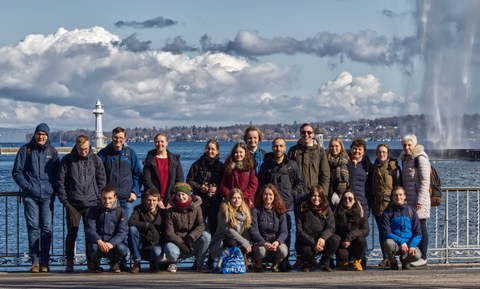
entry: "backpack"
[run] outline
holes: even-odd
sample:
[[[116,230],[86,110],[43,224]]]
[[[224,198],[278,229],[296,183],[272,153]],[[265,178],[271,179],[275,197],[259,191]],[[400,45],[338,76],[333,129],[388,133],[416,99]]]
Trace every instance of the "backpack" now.
[[[430,194],[431,206],[434,207],[441,205],[442,201],[442,189],[441,180],[439,175],[436,169],[430,164],[431,169],[430,172],[430,183],[429,190]],[[419,168],[419,162],[418,158],[421,156],[418,156],[414,158],[414,164],[415,168]]]
[[[132,158],[130,150],[130,147],[129,146],[125,146],[125,153],[120,155],[121,157],[121,155],[125,155],[130,162],[132,166]],[[105,162],[104,162],[105,164],[109,162],[108,161],[112,156],[112,154],[108,153],[107,153],[105,157]]]

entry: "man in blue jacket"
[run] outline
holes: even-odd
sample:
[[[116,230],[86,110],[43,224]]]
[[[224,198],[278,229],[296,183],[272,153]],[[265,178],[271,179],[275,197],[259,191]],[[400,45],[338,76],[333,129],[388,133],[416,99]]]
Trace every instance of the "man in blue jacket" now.
[[[117,127],[112,130],[112,142],[98,152],[98,156],[102,159],[105,169],[107,181],[107,184],[112,184],[115,188],[119,204],[125,213],[128,220],[132,214],[136,199],[140,196],[140,183],[139,179],[142,172],[142,167],[135,152],[126,142],[126,130],[121,127]],[[121,267],[121,271],[130,271],[127,265],[126,257],[122,260]],[[127,238],[125,241],[125,245],[127,245]]]
[[[76,138],[76,144],[71,153],[62,158],[61,165],[58,176],[57,185],[59,201],[64,205],[66,212],[67,230],[67,234],[65,242],[65,253],[67,261],[65,271],[70,272],[74,271],[75,246],[81,217],[85,226],[87,215],[90,208],[97,206],[100,202],[100,193],[106,183],[105,171],[100,158],[92,152],[89,138],[85,135],[81,135]],[[87,266],[90,270],[92,265],[88,262]],[[88,245],[85,239],[85,248]],[[87,261],[89,256],[87,250]]]
[[[50,250],[52,239],[52,233],[53,227],[52,222],[54,199],[54,177],[58,169],[59,164],[58,151],[51,145],[49,140],[50,130],[48,125],[42,122],[36,127],[34,135],[29,143],[22,146],[17,154],[12,171],[12,177],[21,189],[21,196],[24,206],[24,210],[27,227],[29,249],[32,265],[30,272],[35,273],[49,271]]]
[[[123,242],[127,235],[128,228],[125,213],[118,204],[114,186],[110,185],[106,185],[102,190],[101,199],[101,204],[89,210],[86,225],[86,234],[88,242],[89,257],[93,265],[92,272],[99,273],[103,271],[100,265],[100,259],[105,257],[110,259],[110,271],[114,273],[120,273],[120,262],[127,251],[127,247]]]
[[[410,263],[421,259],[421,253],[417,246],[421,242],[422,235],[419,218],[415,210],[408,206],[406,202],[406,193],[403,187],[397,186],[392,189],[390,205],[383,211],[383,224],[382,233],[384,237],[383,249],[389,258],[391,269],[398,270],[398,264],[395,256],[399,254],[402,265],[402,269],[411,269]]]

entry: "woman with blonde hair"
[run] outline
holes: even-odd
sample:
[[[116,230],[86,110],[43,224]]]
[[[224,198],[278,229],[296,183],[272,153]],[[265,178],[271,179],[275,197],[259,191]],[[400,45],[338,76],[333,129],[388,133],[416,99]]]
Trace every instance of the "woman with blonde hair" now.
[[[328,194],[328,198],[333,209],[339,204],[341,196],[346,190],[349,185],[349,173],[347,164],[348,164],[349,157],[347,152],[341,139],[336,137],[330,139],[327,156],[331,172],[331,177],[330,186]]]
[[[252,223],[252,217],[249,208],[244,199],[242,191],[237,188],[233,188],[228,195],[226,199],[221,205],[218,220],[217,230],[213,236],[210,248],[210,255],[215,259],[221,258],[224,248],[239,247],[243,254],[252,252],[252,248],[246,234]]]

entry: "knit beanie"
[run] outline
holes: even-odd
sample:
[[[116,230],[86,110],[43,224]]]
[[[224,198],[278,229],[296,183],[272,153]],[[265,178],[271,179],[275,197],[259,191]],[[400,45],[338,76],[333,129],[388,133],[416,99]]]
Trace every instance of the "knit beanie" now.
[[[44,123],[39,123],[41,124],[38,124],[35,130],[35,133],[39,131],[41,131],[47,134],[48,137],[50,134],[50,129],[48,125]]]
[[[183,183],[178,183],[175,187],[174,191],[176,192],[174,193],[180,192],[180,191],[185,193],[191,196],[192,192],[190,185],[186,183],[182,182]]]

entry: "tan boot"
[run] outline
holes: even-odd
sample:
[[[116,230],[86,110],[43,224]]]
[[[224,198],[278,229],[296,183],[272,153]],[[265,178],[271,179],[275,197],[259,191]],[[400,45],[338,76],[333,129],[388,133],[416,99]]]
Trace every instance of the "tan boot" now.
[[[363,260],[359,259],[355,259],[353,263],[353,267],[354,271],[363,271],[363,266],[362,268],[361,261]]]

